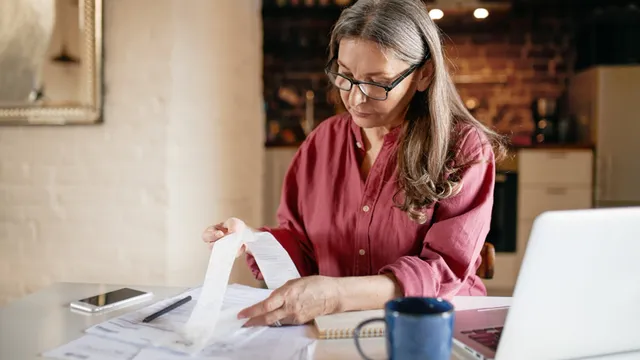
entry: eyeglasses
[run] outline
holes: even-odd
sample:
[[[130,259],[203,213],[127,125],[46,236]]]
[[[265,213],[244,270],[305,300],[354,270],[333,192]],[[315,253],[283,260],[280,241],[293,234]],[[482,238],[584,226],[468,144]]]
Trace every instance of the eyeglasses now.
[[[427,58],[426,58],[421,62],[412,66],[406,70],[396,79],[389,85],[385,85],[373,82],[364,81],[360,81],[350,78],[331,69],[337,58],[337,54],[328,62],[325,68],[325,72],[328,76],[332,84],[342,91],[350,91],[354,85],[357,85],[358,87],[364,95],[372,99],[382,101],[388,99],[388,92],[392,90],[414,71],[418,68],[423,65]]]

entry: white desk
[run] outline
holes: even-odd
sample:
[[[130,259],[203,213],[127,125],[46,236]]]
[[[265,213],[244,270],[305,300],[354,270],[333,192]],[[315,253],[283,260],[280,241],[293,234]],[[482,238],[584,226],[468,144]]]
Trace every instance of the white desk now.
[[[83,331],[88,327],[137,308],[147,306],[149,302],[100,315],[85,315],[71,311],[68,305],[71,301],[126,286],[147,291],[151,291],[155,294],[153,301],[178,294],[187,288],[147,286],[59,283],[23,298],[0,309],[0,359],[23,360],[42,359],[39,354],[57,347],[83,335]],[[315,359],[359,359],[352,339],[342,339],[338,340],[319,340],[315,352]],[[510,304],[510,298],[470,298],[456,298],[455,303],[458,309],[490,306],[501,306]],[[363,344],[369,355],[378,359],[385,359],[385,344],[383,338],[363,339]],[[311,327],[309,333],[313,334]]]
[[[178,294],[187,289],[176,287],[140,286],[132,285],[111,285],[59,283],[23,298],[0,309],[0,360],[23,360],[42,359],[39,354],[57,347],[83,335],[83,331],[88,327],[137,308],[147,306],[149,302],[100,315],[85,315],[70,311],[68,305],[71,301],[126,286],[147,291],[151,291],[155,294],[153,301]],[[319,340],[316,347],[315,359],[323,360],[360,359],[352,339],[342,339],[340,340]],[[485,307],[496,307],[510,305],[511,297],[458,297],[453,300],[458,310]],[[362,340],[368,355],[377,359],[385,359],[385,343],[383,338],[371,338]],[[309,335],[314,333],[309,326]]]

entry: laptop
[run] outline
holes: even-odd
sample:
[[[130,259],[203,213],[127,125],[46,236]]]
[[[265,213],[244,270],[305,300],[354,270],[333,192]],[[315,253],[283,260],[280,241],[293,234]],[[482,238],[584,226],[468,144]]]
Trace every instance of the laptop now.
[[[474,359],[517,360],[537,359],[573,359],[636,351],[640,350],[640,207],[614,208],[545,212],[535,219],[514,291],[511,306],[506,308],[466,310],[456,312],[454,331],[454,348],[469,353]],[[635,355],[640,359],[640,352]]]

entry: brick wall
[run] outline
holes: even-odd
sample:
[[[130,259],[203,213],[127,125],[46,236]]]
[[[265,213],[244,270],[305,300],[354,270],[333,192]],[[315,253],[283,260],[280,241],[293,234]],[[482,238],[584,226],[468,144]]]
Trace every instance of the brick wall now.
[[[206,225],[233,216],[244,218],[253,227],[261,224],[262,163],[263,149],[261,78],[262,68],[259,5],[254,1],[190,0],[187,5],[181,0],[110,0],[105,2],[105,62],[106,92],[104,125],[82,127],[0,127],[0,304],[59,281],[192,285],[201,283],[208,255],[199,238]],[[250,282],[247,271],[240,262],[233,281]]]
[[[519,136],[529,137],[534,127],[532,116],[531,105],[534,99],[543,97],[560,98],[563,94],[567,79],[571,75],[574,53],[568,20],[557,17],[547,17],[534,21],[530,18],[507,18],[495,20],[499,23],[485,26],[462,26],[455,28],[442,27],[447,35],[444,40],[448,56],[454,65],[452,70],[462,97],[478,119],[488,124],[494,125],[500,132],[513,134],[515,142]]]
[[[531,103],[537,97],[561,97],[567,77],[571,74],[574,55],[570,23],[559,15],[547,15],[535,18],[529,15],[496,14],[484,21],[438,21],[445,34],[444,42],[461,95],[471,106],[475,102],[474,115],[484,122],[495,125],[499,131],[515,135],[514,142],[521,136],[528,139],[534,127],[531,112]],[[270,8],[263,11],[265,30],[265,97],[268,101],[267,120],[280,122],[283,128],[294,127],[304,117],[303,106],[296,109],[277,99],[280,87],[291,88],[302,96],[308,88],[316,92],[316,118],[322,119],[336,111],[325,94],[328,85],[323,69],[326,59],[326,49],[331,26],[339,15],[339,9],[321,8],[314,9],[296,8]]]

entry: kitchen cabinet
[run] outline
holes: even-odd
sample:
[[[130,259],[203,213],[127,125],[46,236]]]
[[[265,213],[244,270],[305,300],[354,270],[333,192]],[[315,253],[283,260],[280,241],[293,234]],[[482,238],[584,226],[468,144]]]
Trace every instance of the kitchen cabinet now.
[[[594,155],[592,148],[526,148],[518,150],[517,154],[518,162],[517,169],[518,173],[517,226],[516,253],[497,253],[494,279],[484,280],[489,292],[509,294],[513,291],[535,217],[546,211],[561,210],[584,209],[593,208],[593,167]]]

